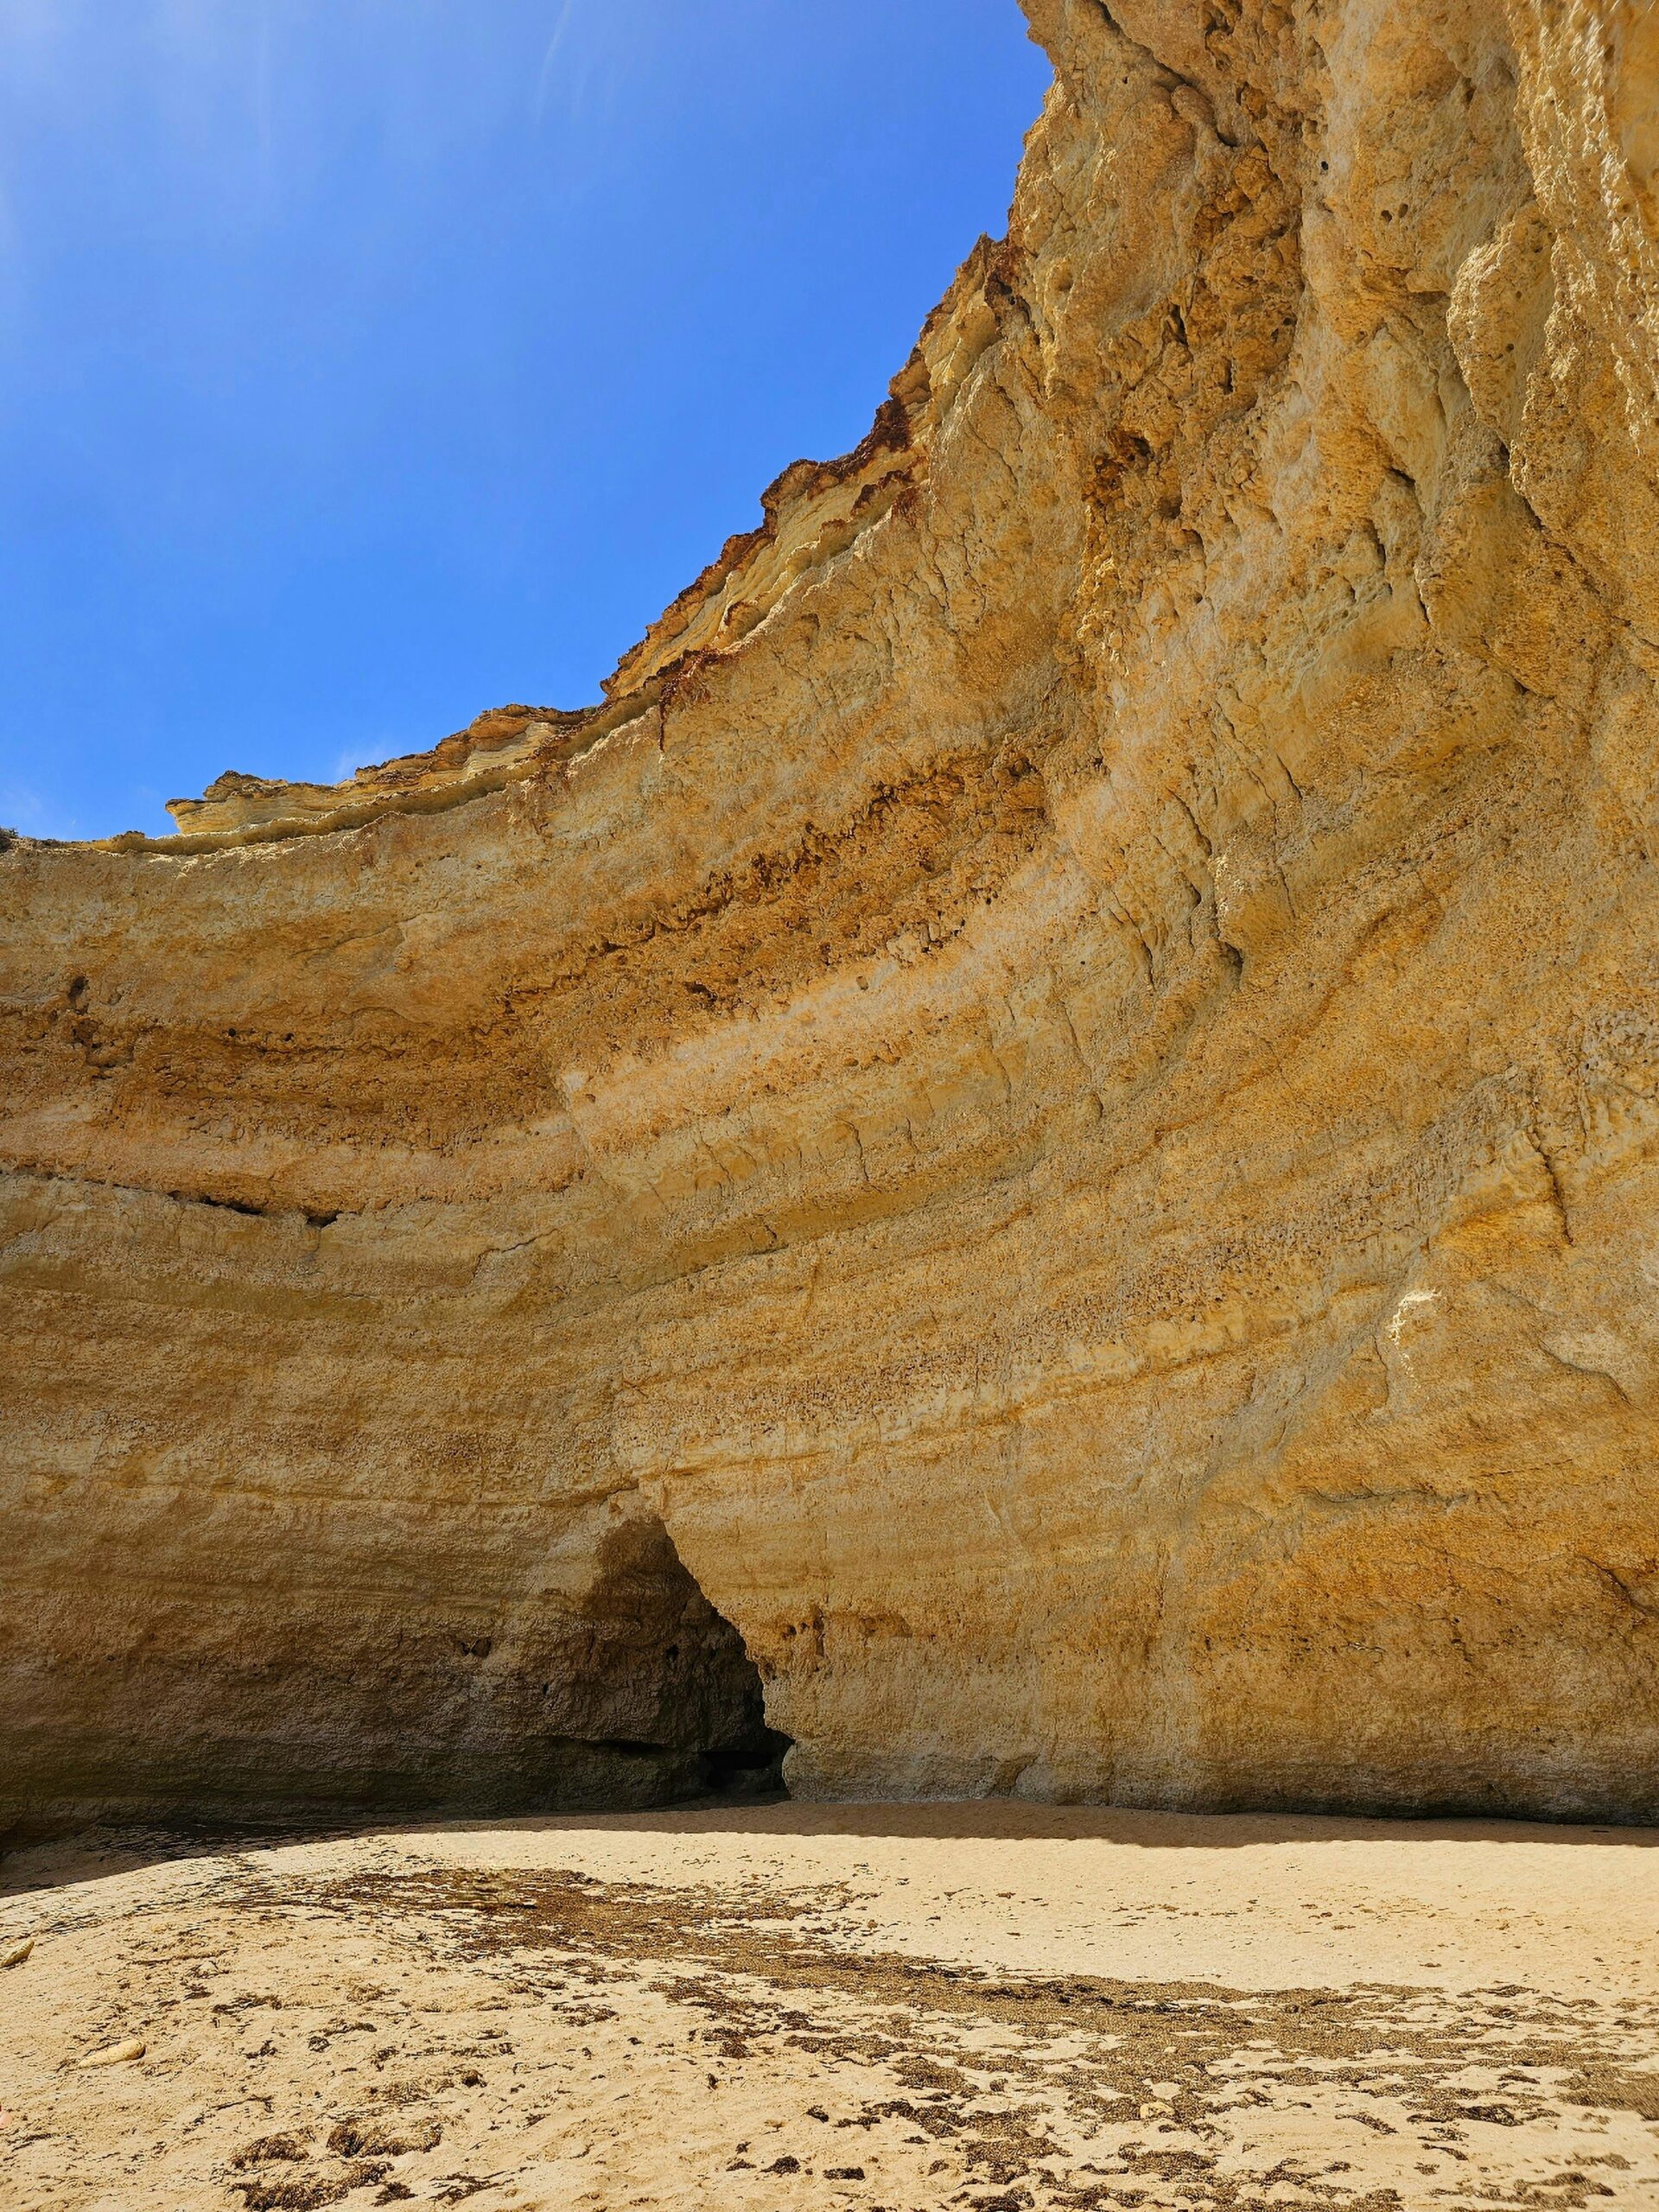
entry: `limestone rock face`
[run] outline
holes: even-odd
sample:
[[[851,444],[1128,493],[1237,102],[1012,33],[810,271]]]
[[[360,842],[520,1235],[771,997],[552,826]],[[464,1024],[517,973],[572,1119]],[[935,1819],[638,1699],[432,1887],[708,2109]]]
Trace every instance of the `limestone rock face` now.
[[[803,1794],[1007,1793],[1145,1803],[1659,1815],[1659,6],[1624,0],[1028,0],[1057,76],[1026,152],[1006,242],[976,248],[857,454],[791,471],[582,716],[517,709],[335,791],[224,779],[168,839],[0,855],[5,1387],[0,1796],[12,1818],[107,1803],[341,1800],[515,1803],[668,1789],[747,1727],[739,1631]]]

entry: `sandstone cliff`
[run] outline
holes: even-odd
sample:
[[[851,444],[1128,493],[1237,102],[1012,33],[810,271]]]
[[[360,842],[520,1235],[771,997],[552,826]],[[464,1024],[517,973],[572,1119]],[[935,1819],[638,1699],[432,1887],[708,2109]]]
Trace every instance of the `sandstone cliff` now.
[[[1001,243],[976,249],[855,454],[795,469],[580,716],[515,709],[338,790],[224,779],[169,838],[0,855],[5,1382],[0,1796],[12,1817],[138,1802],[534,1802],[674,1789],[754,1727],[728,1623],[742,1635],[800,1793],[1003,1792],[1155,1803],[1659,1815],[1659,6],[1630,0],[1027,0],[1057,72]]]

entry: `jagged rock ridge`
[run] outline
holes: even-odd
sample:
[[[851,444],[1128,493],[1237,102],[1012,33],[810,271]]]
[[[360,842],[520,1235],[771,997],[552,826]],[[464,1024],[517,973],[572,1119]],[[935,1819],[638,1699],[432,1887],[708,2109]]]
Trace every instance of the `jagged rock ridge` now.
[[[2,1795],[15,1815],[163,1798],[543,1800],[581,1787],[583,1745],[620,1740],[701,1757],[708,1697],[610,1612],[613,1551],[655,1526],[759,1665],[794,1789],[815,1794],[1005,1791],[1162,1803],[1659,1813],[1658,957],[1653,849],[1659,813],[1659,10],[1578,0],[1029,0],[1057,79],[1026,152],[1006,242],[976,250],[858,454],[780,479],[765,518],[669,611],[586,718],[514,711],[336,791],[221,784],[168,840],[2,854],[7,1554]]]

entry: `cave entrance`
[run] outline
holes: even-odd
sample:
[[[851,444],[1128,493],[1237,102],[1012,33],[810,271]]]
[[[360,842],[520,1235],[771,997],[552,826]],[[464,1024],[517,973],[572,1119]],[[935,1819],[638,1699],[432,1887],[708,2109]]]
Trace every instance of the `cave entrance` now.
[[[747,1799],[772,1796],[783,1790],[782,1765],[791,1739],[767,1725],[760,1675],[735,1627],[716,1611],[683,1563],[661,1518],[644,1515],[609,1529],[601,1543],[598,1576],[587,1605],[594,1638],[594,1670],[602,1691],[607,1721],[597,1748],[648,1762],[656,1769],[658,1802],[711,1795]]]

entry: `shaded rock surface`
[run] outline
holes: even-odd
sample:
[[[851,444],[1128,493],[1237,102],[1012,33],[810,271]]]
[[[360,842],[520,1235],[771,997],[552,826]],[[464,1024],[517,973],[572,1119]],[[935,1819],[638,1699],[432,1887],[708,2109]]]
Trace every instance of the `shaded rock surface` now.
[[[517,708],[336,790],[224,778],[168,839],[0,852],[5,1390],[0,1794],[9,1814],[167,1800],[538,1802],[615,1790],[623,1767],[661,1793],[755,1725],[740,1635],[804,1794],[1016,1793],[1144,1803],[1659,1815],[1659,941],[1653,853],[1659,826],[1659,10],[1580,0],[1029,0],[1057,78],[1023,162],[1007,240],[976,248],[856,454],[794,467],[581,716]]]

